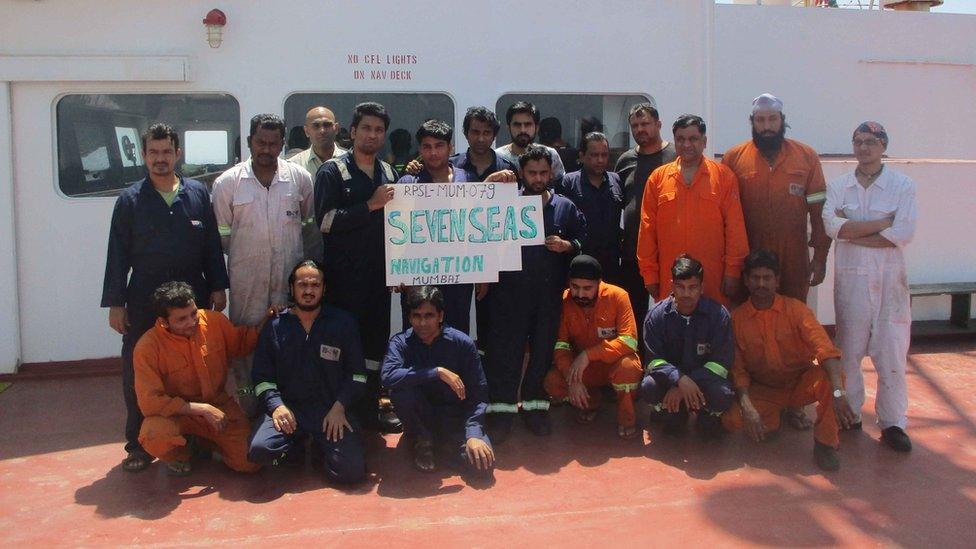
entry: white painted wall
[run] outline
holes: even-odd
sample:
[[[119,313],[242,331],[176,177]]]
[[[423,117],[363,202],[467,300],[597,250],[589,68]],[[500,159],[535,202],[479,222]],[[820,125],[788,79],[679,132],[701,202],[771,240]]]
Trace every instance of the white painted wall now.
[[[514,0],[449,5],[438,1],[365,0],[360,2],[299,0],[216,4],[199,0],[176,2],[124,2],[120,0],[86,0],[83,11],[71,0],[45,0],[37,2],[4,2],[4,25],[0,37],[0,81],[19,77],[10,87],[13,110],[13,203],[16,210],[17,281],[10,266],[8,226],[13,213],[0,209],[0,372],[13,370],[18,348],[6,330],[20,326],[20,356],[25,363],[113,356],[121,346],[99,305],[108,225],[113,199],[66,199],[57,192],[53,111],[57,98],[68,92],[227,92],[239,99],[242,123],[257,112],[282,112],[285,97],[296,91],[448,92],[455,100],[458,126],[467,105],[494,105],[498,97],[508,92],[645,93],[656,98],[666,125],[683,111],[707,114],[712,151],[721,151],[749,136],[746,119],[752,97],[767,90],[786,100],[792,135],[825,152],[848,152],[851,128],[866,117],[884,122],[892,135],[892,156],[973,159],[976,125],[950,122],[976,119],[972,44],[976,17],[954,15],[775,9],[672,0],[542,1],[530,3]],[[940,232],[972,225],[943,222],[972,210],[971,164],[909,166],[923,187],[941,191],[925,195],[919,239],[910,251],[912,277],[972,278],[973,263],[956,232]],[[99,65],[100,82],[64,81],[96,72],[60,70],[73,60],[44,61],[44,70],[3,61],[2,56],[171,56],[187,58],[189,82],[137,80],[173,80],[180,70]],[[356,81],[352,71],[371,67],[347,64],[347,54],[416,54],[412,81]],[[201,18],[215,6],[229,16],[222,47],[208,48]],[[815,298],[822,321],[833,322],[829,284]],[[942,309],[918,309],[917,315],[946,317]],[[0,166],[0,199],[11,180]],[[932,257],[941,261],[938,271],[919,265]]]

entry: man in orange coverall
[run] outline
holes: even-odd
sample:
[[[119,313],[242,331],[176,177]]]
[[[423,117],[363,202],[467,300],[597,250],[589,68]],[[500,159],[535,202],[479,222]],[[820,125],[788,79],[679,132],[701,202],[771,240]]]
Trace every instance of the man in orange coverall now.
[[[572,260],[569,270],[569,289],[563,293],[562,314],[554,355],[554,369],[550,370],[544,382],[545,389],[555,399],[568,399],[579,411],[577,421],[582,424],[592,423],[600,403],[600,386],[611,385],[617,394],[618,435],[625,439],[632,439],[639,435],[635,425],[634,394],[642,376],[642,369],[637,352],[637,330],[628,294],[621,288],[601,281],[603,271],[598,261],[591,256],[579,255]]]
[[[736,348],[732,374],[738,400],[721,418],[728,431],[745,429],[751,438],[759,442],[779,427],[781,412],[788,407],[799,407],[816,402],[817,408],[814,436],[814,459],[821,469],[833,471],[840,467],[837,451],[839,445],[838,422],[846,428],[856,419],[847,399],[840,360],[841,353],[833,344],[811,311],[803,302],[777,293],[779,278],[779,261],[775,253],[765,250],[755,250],[745,260],[744,279],[751,298],[733,312],[732,321]]]
[[[670,267],[678,254],[687,253],[700,261],[704,269],[704,295],[727,306],[738,289],[743,257],[748,253],[748,244],[738,192],[738,182],[735,175],[728,167],[706,158],[703,154],[707,143],[705,122],[698,116],[685,114],[679,117],[672,126],[677,159],[656,169],[649,178],[643,194],[637,252],[638,266],[649,294],[659,301],[670,294]]]
[[[190,435],[211,441],[221,454],[225,465],[238,472],[255,472],[260,466],[246,460],[250,425],[241,408],[225,388],[229,359],[249,355],[255,346],[260,328],[234,327],[227,318],[217,311],[197,309],[192,288],[184,282],[168,282],[159,287],[152,295],[152,304],[157,316],[156,325],[141,337],[134,350],[135,388],[139,406],[145,418],[140,429],[139,441],[148,453],[165,462],[169,475],[184,476],[191,472],[190,458],[192,451],[185,436]]]
[[[780,294],[806,302],[809,286],[817,286],[824,280],[828,253],[831,241],[826,232],[821,214],[826,195],[826,185],[818,153],[808,146],[785,136],[787,126],[782,101],[770,94],[762,94],[753,101],[751,114],[752,138],[730,149],[723,155],[722,163],[730,167],[738,177],[741,202],[751,250],[766,249],[775,252],[781,261]],[[749,294],[740,291],[737,301],[744,301]],[[811,229],[809,239],[807,230],[808,218]],[[808,251],[813,248],[812,260]]]

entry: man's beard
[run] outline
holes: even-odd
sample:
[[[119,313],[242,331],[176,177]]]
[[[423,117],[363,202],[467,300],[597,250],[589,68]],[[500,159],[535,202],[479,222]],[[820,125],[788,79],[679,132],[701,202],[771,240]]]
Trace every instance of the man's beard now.
[[[578,298],[574,297],[573,300],[576,304],[582,308],[585,308],[591,306],[595,300],[592,298]]]
[[[310,305],[306,305],[300,302],[296,302],[296,307],[301,310],[307,312],[313,311],[317,309],[321,306],[321,299],[320,299]]]
[[[778,151],[781,147],[785,139],[786,128],[785,123],[775,135],[765,135],[758,133],[753,127],[752,134],[753,142],[760,151],[769,152]]]
[[[513,139],[514,143],[521,148],[527,147],[533,141],[533,137],[532,137],[527,134],[517,134]]]

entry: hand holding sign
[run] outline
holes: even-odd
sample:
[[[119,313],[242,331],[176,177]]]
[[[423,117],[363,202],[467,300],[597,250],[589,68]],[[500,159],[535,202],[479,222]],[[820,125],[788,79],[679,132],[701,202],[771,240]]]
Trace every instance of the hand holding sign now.
[[[394,185],[386,184],[376,188],[372,196],[367,202],[367,206],[371,212],[380,209],[384,208],[386,204],[392,200],[394,196]]]

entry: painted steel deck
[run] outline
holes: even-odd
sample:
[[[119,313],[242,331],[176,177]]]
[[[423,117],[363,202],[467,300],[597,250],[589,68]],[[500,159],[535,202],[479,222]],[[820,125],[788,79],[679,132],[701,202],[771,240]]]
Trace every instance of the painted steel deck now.
[[[640,443],[617,440],[611,411],[605,410],[595,424],[582,428],[573,424],[566,407],[554,411],[555,435],[546,439],[535,438],[518,425],[515,436],[497,449],[499,460],[494,487],[471,487],[450,471],[425,476],[412,470],[397,436],[369,438],[370,481],[348,491],[331,487],[311,468],[265,470],[251,477],[231,473],[218,462],[200,463],[191,478],[169,478],[158,463],[142,474],[121,472],[123,411],[118,377],[19,381],[0,395],[0,530],[7,545],[242,545],[441,546],[631,546],[644,545],[736,546],[740,545],[974,547],[976,536],[976,341],[961,340],[914,344],[909,365],[911,455],[899,455],[881,446],[872,414],[864,414],[864,432],[842,434],[841,472],[823,475],[812,461],[812,433],[784,429],[776,441],[756,445],[740,435],[705,444],[692,432],[680,439],[664,437],[655,425]],[[873,407],[874,371],[867,360],[868,408]]]

